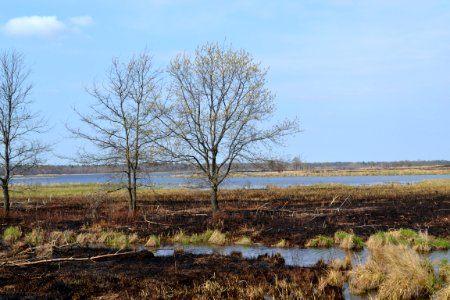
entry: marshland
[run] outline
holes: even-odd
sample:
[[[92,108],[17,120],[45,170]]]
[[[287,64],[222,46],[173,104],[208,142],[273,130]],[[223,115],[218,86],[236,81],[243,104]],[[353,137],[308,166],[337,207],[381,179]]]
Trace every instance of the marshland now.
[[[18,298],[25,296],[59,298],[70,297],[77,298],[103,296],[114,298],[183,298],[202,295],[207,298],[261,298],[268,295],[278,298],[334,299],[344,297],[343,288],[354,294],[378,293],[383,298],[389,298],[385,293],[394,293],[399,300],[448,294],[448,252],[450,233],[450,182],[444,180],[405,184],[388,184],[367,186],[329,185],[270,187],[259,189],[222,189],[219,195],[221,212],[211,212],[209,191],[178,188],[141,188],[138,192],[140,203],[136,212],[130,212],[126,204],[127,194],[113,185],[91,184],[17,186],[12,195],[12,210],[8,213],[2,211],[0,222],[2,235],[0,271],[1,293]],[[298,263],[306,259],[299,254],[298,261],[286,263],[283,250],[305,249],[340,249],[345,255],[324,255],[311,265]],[[413,273],[422,278],[403,279],[410,290],[395,290],[397,279]],[[194,246],[212,249],[201,254],[190,251]],[[352,260],[363,248],[366,253],[364,261]],[[426,253],[443,253],[438,261],[429,259]],[[220,253],[220,247],[234,246],[239,250]],[[250,257],[238,248],[243,247],[258,254]],[[169,253],[158,255],[158,249],[170,249]],[[270,249],[266,254],[257,249]]]

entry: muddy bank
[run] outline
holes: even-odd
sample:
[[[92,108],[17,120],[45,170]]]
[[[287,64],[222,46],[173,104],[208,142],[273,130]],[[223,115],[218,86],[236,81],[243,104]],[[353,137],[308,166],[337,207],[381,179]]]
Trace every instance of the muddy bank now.
[[[151,252],[144,251],[124,255],[102,258],[91,261],[48,262],[25,266],[0,266],[0,299],[42,299],[46,298],[65,299],[99,298],[108,299],[146,298],[151,299],[184,299],[188,298],[207,299],[229,299],[246,298],[261,299],[266,295],[271,295],[277,298],[336,299],[343,299],[341,288],[327,286],[319,288],[320,279],[327,274],[327,265],[321,264],[307,268],[287,267],[280,257],[263,256],[253,260],[245,260],[238,253],[228,257],[218,256],[198,256],[190,254],[177,253],[169,257],[154,257]],[[92,249],[77,247],[54,250],[52,258],[70,257],[75,258],[103,255],[113,252],[106,249]]]

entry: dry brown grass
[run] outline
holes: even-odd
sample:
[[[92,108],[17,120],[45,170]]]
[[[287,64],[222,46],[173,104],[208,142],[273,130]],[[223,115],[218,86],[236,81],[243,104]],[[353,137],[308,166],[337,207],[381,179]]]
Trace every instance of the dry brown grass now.
[[[449,300],[450,298],[450,284],[448,285],[437,292],[436,295],[435,299],[438,300]]]
[[[427,296],[432,293],[433,283],[433,271],[428,261],[424,260],[413,250],[405,247],[388,245],[377,249],[372,249],[368,261],[351,272],[349,282],[352,292],[358,294],[362,294],[374,289],[378,289],[378,299],[408,299]]]

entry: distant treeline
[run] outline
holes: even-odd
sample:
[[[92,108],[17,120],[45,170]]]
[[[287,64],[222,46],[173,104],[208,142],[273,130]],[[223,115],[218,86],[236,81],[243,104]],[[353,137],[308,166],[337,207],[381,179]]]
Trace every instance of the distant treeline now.
[[[258,163],[236,164],[233,169],[236,171],[280,171],[298,170],[309,171],[336,170],[382,169],[393,168],[436,167],[446,167],[450,168],[450,161],[442,160],[420,161],[410,161],[406,160],[402,161],[384,162],[317,162],[319,163],[303,162],[297,158],[290,160],[268,160]],[[79,174],[102,173],[113,173],[122,171],[123,167],[119,166],[103,165],[43,165],[30,169],[17,172],[17,174],[27,175],[48,174]],[[181,163],[163,163],[159,164],[148,164],[143,167],[141,172],[179,172],[194,171],[190,165]]]

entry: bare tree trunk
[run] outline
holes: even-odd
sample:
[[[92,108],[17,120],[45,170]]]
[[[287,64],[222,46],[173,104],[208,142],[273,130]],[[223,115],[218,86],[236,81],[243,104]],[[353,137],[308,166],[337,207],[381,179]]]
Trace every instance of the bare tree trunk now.
[[[213,211],[213,212],[217,212],[219,211],[218,198],[218,184],[214,184],[214,182],[211,187],[211,203]]]
[[[10,201],[9,190],[9,186],[7,182],[3,181],[2,184],[3,193],[4,203],[4,208],[7,213],[10,209]]]
[[[131,177],[131,172],[132,171],[128,170],[127,175],[127,188],[129,199],[128,198],[129,206],[129,211],[133,211],[133,197]]]
[[[135,212],[136,212],[137,204],[137,175],[135,169],[133,172],[133,180],[132,185],[133,183],[132,190],[132,197],[133,201],[132,206],[132,211]]]

